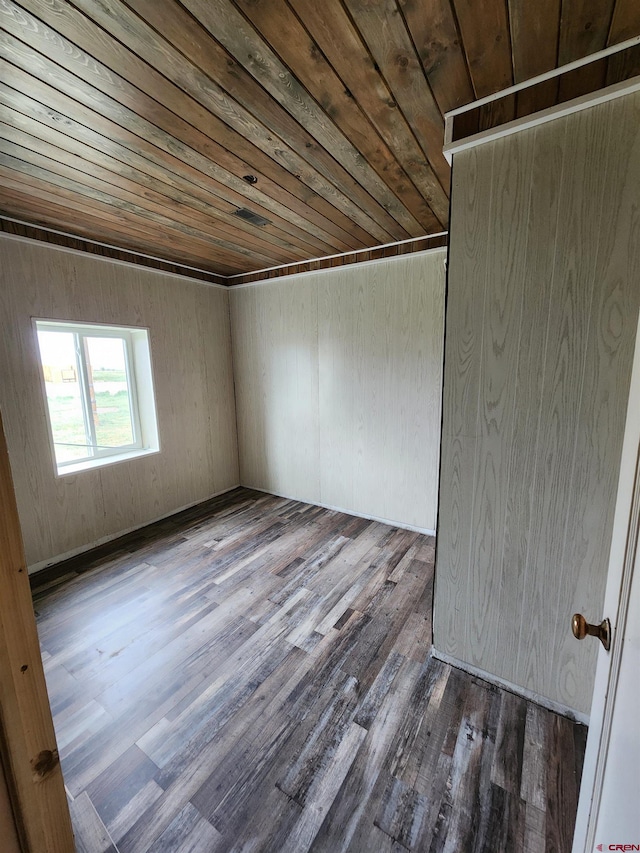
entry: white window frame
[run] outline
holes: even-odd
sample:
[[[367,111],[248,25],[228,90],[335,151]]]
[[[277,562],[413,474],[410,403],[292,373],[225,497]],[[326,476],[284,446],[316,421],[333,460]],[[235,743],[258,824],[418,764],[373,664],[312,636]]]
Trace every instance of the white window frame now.
[[[47,417],[47,424],[54,467],[58,476],[95,468],[145,455],[159,452],[159,445],[150,349],[149,329],[141,327],[115,326],[99,324],[32,318]],[[58,462],[42,361],[37,335],[38,331],[71,333],[74,337],[74,346],[87,445],[87,455],[79,459]],[[100,447],[97,442],[95,424],[90,416],[91,404],[89,380],[85,350],[83,340],[88,337],[116,338],[124,342],[125,371],[129,398],[133,437],[132,443],[111,448]],[[139,382],[138,373],[143,373],[148,387],[145,394],[146,401],[144,407],[140,405]]]

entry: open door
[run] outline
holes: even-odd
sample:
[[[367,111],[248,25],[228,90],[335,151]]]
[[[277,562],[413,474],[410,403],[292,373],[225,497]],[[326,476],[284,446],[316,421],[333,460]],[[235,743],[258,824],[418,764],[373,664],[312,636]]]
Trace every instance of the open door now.
[[[6,778],[16,832],[22,853],[74,853],[75,848],[69,812],[58,755],[54,730],[44,674],[5,438],[0,416],[0,751],[0,757]]]
[[[616,850],[640,850],[640,811],[638,807],[640,782],[640,602],[640,418],[640,326],[637,336],[626,423],[603,616],[612,619],[612,643],[610,652],[600,647],[598,660],[587,745],[573,847],[573,853]]]

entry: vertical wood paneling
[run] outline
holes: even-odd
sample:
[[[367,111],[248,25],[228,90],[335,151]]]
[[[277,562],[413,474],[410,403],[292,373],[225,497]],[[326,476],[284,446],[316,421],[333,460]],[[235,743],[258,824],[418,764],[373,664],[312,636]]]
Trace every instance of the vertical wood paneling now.
[[[319,405],[322,412],[332,411],[331,425],[323,418],[323,428],[320,433],[320,457],[323,462],[321,477],[323,491],[333,496],[336,506],[347,508],[356,505],[355,458],[357,443],[356,427],[357,402],[353,393],[353,377],[357,368],[355,362],[355,344],[351,319],[353,315],[353,293],[346,287],[329,287],[326,283],[319,288],[319,315],[322,319],[318,358],[320,365]]]
[[[427,529],[435,528],[441,389],[444,280],[443,252],[439,251],[289,279],[231,291],[234,366],[238,396],[238,430],[243,484]]]
[[[317,290],[316,275],[292,283],[287,280],[276,281],[265,287],[253,287],[230,292],[239,444],[241,448],[241,481],[251,486],[272,490],[311,502],[320,500],[319,477],[317,322]]]
[[[457,187],[477,185],[478,167],[469,152],[455,157],[444,394],[445,398],[434,632],[435,646],[487,671],[583,713],[589,713],[596,650],[593,644],[575,642],[570,632],[570,614],[581,610],[593,621],[603,617],[601,611],[639,298],[638,214],[632,201],[640,193],[638,95],[633,95],[484,146],[484,184],[471,207]],[[462,457],[460,436],[466,420],[474,423],[474,399],[479,400],[476,436],[470,456]],[[469,252],[475,241],[485,247]]]
[[[601,160],[602,179],[605,187],[600,215],[597,249],[593,265],[594,290],[589,319],[588,343],[585,352],[584,380],[570,489],[572,494],[560,574],[560,589],[556,604],[556,646],[559,650],[553,661],[552,677],[561,681],[567,693],[572,690],[581,695],[582,673],[586,667],[595,671],[596,647],[583,648],[578,656],[566,620],[567,611],[588,613],[590,620],[598,621],[606,615],[599,608],[604,598],[614,505],[611,495],[616,495],[621,449],[621,438],[624,428],[640,296],[638,290],[640,219],[637,202],[640,181],[640,98],[623,102],[612,101],[599,117],[605,131],[604,149],[616,153]],[[607,533],[606,537],[594,538],[591,532],[601,526]]]
[[[577,436],[584,426],[580,416],[581,396],[589,393],[594,376],[585,376],[585,354],[590,345],[589,331],[598,238],[602,223],[599,216],[606,193],[603,164],[618,153],[608,150],[604,118],[605,108],[570,117],[566,124],[563,167],[559,190],[558,231],[555,238],[555,252],[542,372],[543,380],[539,401],[539,431],[533,484],[533,513],[528,534],[529,548],[526,585],[520,608],[520,619],[527,612],[527,629],[521,624],[519,632],[517,673],[527,677],[524,686],[558,699],[568,706],[589,713],[595,658],[594,649],[574,644],[573,657],[585,663],[581,689],[567,685],[558,675],[556,659],[559,649],[556,639],[560,631],[569,632],[572,610],[558,614],[557,602],[561,593],[563,572],[576,579],[580,566],[563,566],[563,549],[566,536],[575,536],[575,528],[568,529],[574,497],[571,487]],[[615,488],[608,496],[601,484],[586,500],[597,502],[615,499]],[[602,518],[589,535],[602,540],[611,535]],[[583,591],[593,608],[601,597],[592,585]],[[530,643],[530,624],[536,621],[537,643]],[[535,602],[538,609],[533,614],[523,603]],[[600,441],[615,441],[616,436],[601,436]],[[521,667],[520,660],[526,660],[526,670]],[[596,417],[593,409],[586,419]]]
[[[321,466],[321,487],[324,503],[338,505],[346,483],[351,485],[353,503],[347,507],[363,513],[430,529],[435,526],[440,407],[444,265],[442,252],[434,252],[417,259],[405,258],[353,270],[353,275],[346,269],[321,278],[320,303],[328,308],[319,317]]]
[[[446,512],[439,512],[438,541],[438,572],[435,583],[439,599],[448,605],[434,609],[434,637],[440,641],[438,648],[460,658],[467,647],[468,613],[469,600],[465,593],[470,584],[471,518],[473,511],[473,466],[476,453],[479,381],[482,343],[482,328],[489,231],[488,209],[490,204],[493,150],[489,145],[456,154],[456,168],[453,173],[452,198],[456,200],[451,210],[457,221],[452,223],[449,259],[449,277],[458,284],[448,292],[445,367],[448,375],[455,370],[455,378],[445,383],[443,399],[442,483],[441,490],[447,497]]]
[[[0,405],[4,415],[28,563],[39,563],[152,520],[237,484],[238,475],[227,291],[171,276],[36,244],[1,237],[0,304],[4,334],[0,343]],[[149,327],[161,453],[62,477],[56,477],[48,439],[46,405],[42,394],[37,344],[31,320],[32,316]]]
[[[493,672],[502,653],[500,638],[502,599],[505,587],[499,571],[485,577],[474,570],[476,562],[497,567],[502,563],[507,530],[505,524],[511,484],[510,452],[513,445],[516,410],[513,393],[521,351],[518,338],[522,315],[522,283],[526,242],[520,239],[521,229],[526,228],[532,168],[533,139],[531,135],[500,141],[493,147],[493,169],[494,181],[489,212],[490,230],[487,259],[486,292],[484,303],[483,344],[481,356],[477,435],[482,452],[475,456],[473,507],[471,519],[472,535],[475,539],[471,554],[470,587],[471,591],[468,624],[468,641],[473,657],[471,662]],[[493,632],[486,632],[486,623],[497,626]]]
[[[335,457],[326,451],[321,454],[321,482],[323,495],[331,495],[342,492],[340,483],[344,471],[350,469],[353,489],[353,505],[362,513],[386,518],[382,510],[387,483],[385,479],[385,418],[386,404],[384,386],[385,353],[389,354],[392,344],[388,336],[385,290],[385,265],[373,265],[367,271],[365,280],[359,270],[355,276],[344,276],[339,273],[321,282],[324,302],[332,302],[334,292],[338,292],[343,315],[341,319],[345,336],[337,338],[322,316],[319,330],[321,353],[329,346],[338,357],[339,383],[332,369],[328,373],[321,355],[320,383],[323,403],[320,415],[322,436],[331,436],[330,443],[339,447],[343,437],[351,433],[346,452]],[[351,399],[350,418],[339,425],[345,398]]]
[[[441,405],[444,319],[444,284],[445,280],[444,253],[435,253],[425,257],[422,278],[417,287],[409,288],[398,287],[393,276],[386,279],[387,314],[386,323],[388,347],[383,357],[385,373],[385,437],[387,486],[385,490],[386,507],[384,517],[407,518],[422,505],[422,511],[429,522],[418,526],[436,529],[439,453],[441,431]],[[406,263],[407,274],[412,267]],[[403,276],[401,264],[399,275]]]
[[[519,635],[522,603],[529,565],[528,558],[532,537],[529,533],[535,501],[532,485],[536,470],[541,415],[540,404],[544,382],[546,331],[549,312],[549,301],[555,258],[555,243],[558,226],[559,190],[562,175],[563,153],[566,131],[562,129],[549,132],[541,129],[533,135],[533,158],[530,179],[532,183],[527,214],[526,235],[522,234],[521,241],[525,246],[517,282],[522,291],[523,304],[518,337],[519,354],[514,397],[514,426],[509,451],[510,488],[508,494],[500,596],[500,623],[497,630],[497,651],[501,650],[511,637]],[[529,609],[538,614],[546,607],[545,589],[554,582],[555,567],[544,562],[535,568],[537,597],[528,601]],[[528,621],[529,641],[527,654],[540,649],[540,620]],[[501,663],[505,679],[516,680],[517,656],[503,656]],[[523,452],[523,445],[531,447],[531,452]]]

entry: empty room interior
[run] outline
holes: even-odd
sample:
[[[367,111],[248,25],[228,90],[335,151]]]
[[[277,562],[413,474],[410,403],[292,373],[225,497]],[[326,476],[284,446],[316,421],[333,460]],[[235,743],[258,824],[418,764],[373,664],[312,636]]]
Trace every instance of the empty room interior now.
[[[433,0],[0,0],[0,847],[3,853],[403,853],[586,853],[640,848],[637,704],[640,592],[635,565],[640,524],[640,355],[636,343],[640,300],[640,5],[634,0]]]

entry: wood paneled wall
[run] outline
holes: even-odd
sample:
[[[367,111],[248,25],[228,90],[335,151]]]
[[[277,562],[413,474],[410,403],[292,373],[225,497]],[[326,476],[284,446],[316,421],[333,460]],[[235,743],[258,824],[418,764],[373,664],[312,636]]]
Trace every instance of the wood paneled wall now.
[[[595,666],[596,642],[577,643],[570,631],[571,614],[580,611],[592,622],[602,619],[603,599],[640,294],[640,95],[634,94],[454,156],[445,367],[442,460],[434,635],[436,649],[582,713],[589,713]]]
[[[287,278],[254,286],[235,288],[230,293],[242,484],[297,498],[429,530],[435,529],[440,432],[444,283],[444,250]]]
[[[238,484],[238,468],[227,290],[152,271],[0,235],[0,320],[3,332],[0,338],[0,407],[4,418],[28,565],[39,564],[153,520]],[[37,345],[31,317],[142,326],[149,327],[161,453],[57,478],[48,439],[46,406],[41,387]]]

